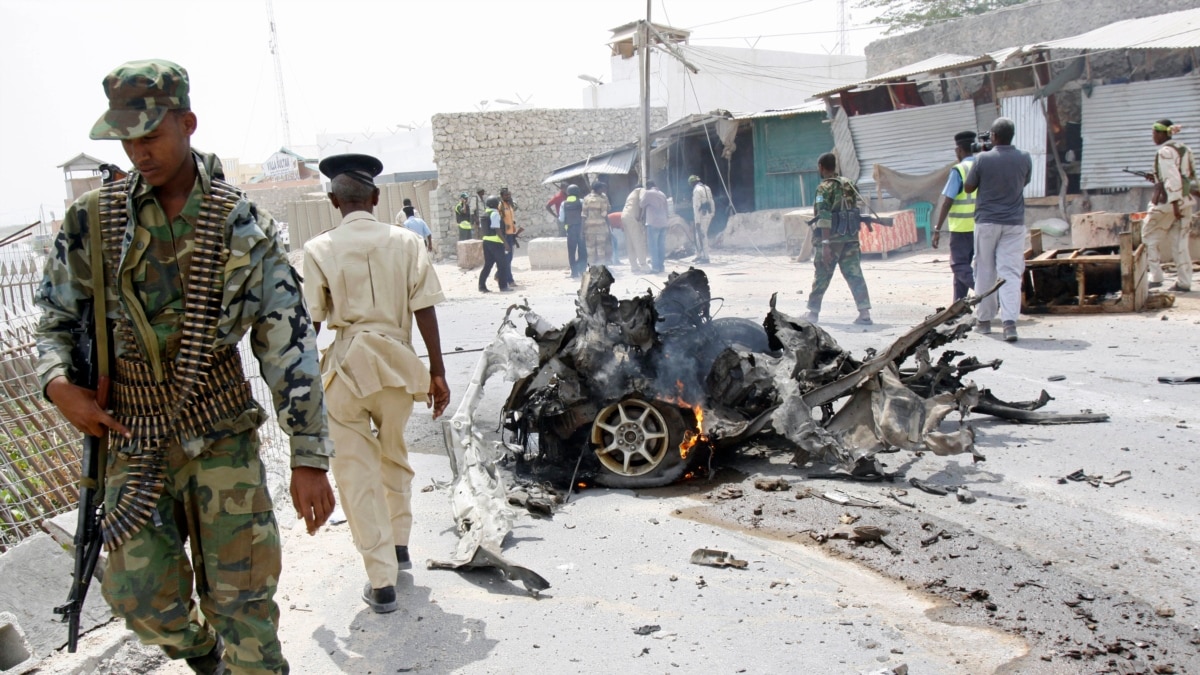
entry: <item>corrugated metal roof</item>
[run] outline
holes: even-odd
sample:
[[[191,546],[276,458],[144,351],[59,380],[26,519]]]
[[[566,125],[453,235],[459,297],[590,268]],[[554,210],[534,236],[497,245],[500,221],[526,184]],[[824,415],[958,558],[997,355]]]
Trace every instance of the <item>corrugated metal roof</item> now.
[[[799,114],[816,113],[826,113],[826,103],[822,100],[816,100],[800,105],[786,108],[765,110],[764,111],[749,113],[733,113],[733,119],[737,120],[781,117]]]
[[[927,73],[939,73],[955,69],[995,62],[990,55],[973,55],[941,54],[913,64],[898,68],[855,83],[843,85],[836,88],[816,93],[813,97],[821,97],[861,87],[867,85],[888,82]]]
[[[637,144],[630,144],[605,153],[598,154],[581,161],[556,169],[542,181],[546,184],[589,173],[602,174],[626,174],[631,170],[638,156]]]
[[[1091,96],[1082,98],[1082,142],[1081,187],[1086,190],[1110,188],[1143,187],[1149,185],[1142,178],[1121,172],[1123,168],[1146,171],[1152,171],[1155,151],[1151,138],[1151,125],[1156,119],[1167,118],[1184,128],[1174,139],[1194,148],[1200,147],[1200,77],[1193,74],[1185,77],[1132,83],[1097,86]]]
[[[1122,20],[1083,34],[1037,44],[1025,49],[1073,49],[1086,50],[1109,49],[1186,49],[1200,47],[1200,8],[1197,8],[1137,19]]]
[[[972,100],[850,117],[849,122],[855,149],[861,169],[858,185],[864,196],[874,185],[873,173],[875,164],[881,164],[896,171],[916,175],[931,173],[955,162],[953,134],[957,131],[973,128],[975,121],[975,109]]]

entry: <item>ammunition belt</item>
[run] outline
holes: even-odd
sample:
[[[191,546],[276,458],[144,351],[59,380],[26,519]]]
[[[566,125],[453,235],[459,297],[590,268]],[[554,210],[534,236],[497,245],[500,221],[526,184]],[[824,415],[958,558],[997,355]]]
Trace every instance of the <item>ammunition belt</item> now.
[[[114,551],[142,528],[152,515],[163,488],[167,448],[173,441],[197,436],[214,423],[246,411],[251,395],[236,346],[216,349],[216,330],[221,311],[223,269],[229,253],[225,240],[225,222],[241,197],[232,186],[214,179],[211,191],[203,198],[194,234],[194,252],[184,291],[184,311],[179,352],[173,361],[164,362],[164,379],[159,383],[141,351],[131,320],[119,302],[112,305],[117,311],[112,323],[115,342],[120,344],[113,385],[114,416],[131,429],[135,443],[125,450],[131,464],[117,506],[105,514],[101,525],[105,548]],[[119,268],[129,217],[128,178],[101,188],[100,213],[108,286],[120,290]],[[156,341],[145,348],[158,349]]]

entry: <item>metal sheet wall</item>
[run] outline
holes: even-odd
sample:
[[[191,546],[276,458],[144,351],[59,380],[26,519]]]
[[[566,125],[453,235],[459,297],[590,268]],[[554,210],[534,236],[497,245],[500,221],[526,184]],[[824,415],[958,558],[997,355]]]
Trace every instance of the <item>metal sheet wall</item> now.
[[[824,123],[824,113],[807,113],[788,117],[754,119],[755,208],[760,210],[812,205],[819,178],[817,171],[817,158],[832,149],[833,141],[829,126]]]
[[[835,152],[837,156],[841,175],[853,181],[857,181],[861,172],[861,168],[855,151],[853,137],[850,128],[849,119],[844,109],[839,107],[831,124],[831,128],[834,138]]]
[[[908,174],[923,175],[936,171],[955,161],[953,133],[976,126],[975,109],[971,100],[952,103],[851,117],[849,123],[858,160],[862,170],[857,184],[863,193],[874,187],[873,170],[875,164],[881,164],[891,169]]]
[[[1014,146],[1029,153],[1032,161],[1032,173],[1030,181],[1023,191],[1024,198],[1044,197],[1046,193],[1047,154],[1047,130],[1046,119],[1040,101],[1035,100],[1032,95],[1002,98],[1000,107],[1001,115],[1013,120],[1015,128]]]
[[[1143,187],[1147,185],[1143,178],[1121,172],[1123,168],[1152,171],[1155,148],[1151,139],[1151,124],[1158,119],[1166,118],[1184,127],[1176,139],[1194,149],[1200,148],[1200,76],[1193,74],[1184,77],[1095,87],[1090,98],[1085,95],[1082,100],[1082,144],[1081,187],[1085,190],[1112,188]]]

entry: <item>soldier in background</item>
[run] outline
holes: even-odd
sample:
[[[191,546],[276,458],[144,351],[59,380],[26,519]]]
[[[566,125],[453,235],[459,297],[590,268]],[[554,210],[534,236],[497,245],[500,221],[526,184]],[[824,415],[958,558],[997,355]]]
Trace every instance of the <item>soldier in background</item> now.
[[[185,659],[195,672],[282,673],[288,670],[277,635],[279,611],[274,599],[281,568],[280,538],[259,452],[258,426],[269,417],[252,398],[237,345],[246,334],[272,393],[279,423],[291,440],[291,501],[313,535],[335,507],[326,473],[333,448],[328,438],[313,329],[300,292],[300,282],[279,243],[274,220],[225,181],[218,158],[190,147],[197,120],[190,109],[188,72],[165,59],[124,63],[103,79],[109,108],[91,130],[91,138],[120,140],[134,168],[128,177],[83,196],[68,209],[36,298],[43,311],[38,327],[38,374],[45,394],[77,429],[94,436],[110,436],[102,531],[108,556],[101,589],[111,608],[145,644],[161,646],[171,659]],[[76,386],[71,357],[74,334],[102,286],[115,357],[110,413],[97,404],[96,392]],[[93,270],[91,228],[101,228],[103,270]]]
[[[469,197],[466,192],[462,192],[453,208],[454,221],[458,228],[458,240],[462,241],[471,239],[473,235],[473,230],[471,212],[471,208],[469,202]]]
[[[1180,131],[1180,127],[1165,119],[1154,123],[1152,130],[1153,141],[1158,147],[1155,158],[1153,180],[1157,185],[1150,209],[1143,224],[1143,239],[1147,247],[1149,268],[1148,273],[1151,287],[1161,286],[1164,277],[1160,259],[1159,243],[1165,241],[1173,254],[1177,279],[1170,289],[1177,292],[1189,292],[1192,287],[1192,263],[1188,244],[1191,216],[1190,194],[1196,185],[1196,173],[1194,155],[1189,147],[1171,138]]]
[[[490,225],[485,216],[486,207],[486,196],[485,189],[481,187],[476,190],[476,195],[472,198],[472,207],[474,231],[474,239],[481,239],[487,231]]]
[[[609,201],[604,193],[604,184],[598,181],[591,184],[591,191],[583,200],[583,232],[586,251],[585,259],[591,258],[592,264],[612,264],[612,240],[607,217],[610,209]]]
[[[807,320],[816,324],[820,313],[823,297],[829,286],[835,269],[840,269],[853,295],[859,314],[853,323],[871,325],[869,292],[861,268],[861,251],[858,236],[860,224],[858,217],[858,191],[852,183],[838,174],[835,155],[827,152],[818,158],[818,167],[822,181],[817,190],[814,206],[816,221],[813,237],[814,245],[814,280],[808,302]]]
[[[516,223],[515,212],[518,208],[514,201],[511,193],[507,187],[500,187],[500,203],[498,209],[503,227],[503,237],[505,245],[504,254],[507,259],[507,266],[497,269],[497,275],[496,280],[502,289],[515,286],[515,281],[512,276],[512,262],[515,250],[519,246],[517,238],[524,228],[518,228]]]
[[[628,196],[621,212],[621,222],[625,235],[628,256],[632,272],[641,274],[650,270],[647,254],[647,240],[641,203],[642,187],[638,185]]]

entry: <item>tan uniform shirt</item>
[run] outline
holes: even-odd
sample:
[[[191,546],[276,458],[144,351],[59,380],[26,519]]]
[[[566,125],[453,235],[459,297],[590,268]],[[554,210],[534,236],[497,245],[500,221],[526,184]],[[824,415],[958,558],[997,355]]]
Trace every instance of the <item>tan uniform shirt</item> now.
[[[355,396],[366,397],[386,387],[404,388],[419,400],[423,400],[431,384],[428,368],[414,353],[411,337],[414,311],[433,306],[444,299],[440,282],[428,256],[424,255],[422,238],[405,228],[378,222],[369,212],[357,211],[346,216],[340,225],[305,243],[304,293],[312,319],[338,331],[336,340],[321,358],[322,382],[327,387],[334,377],[342,377]]]

